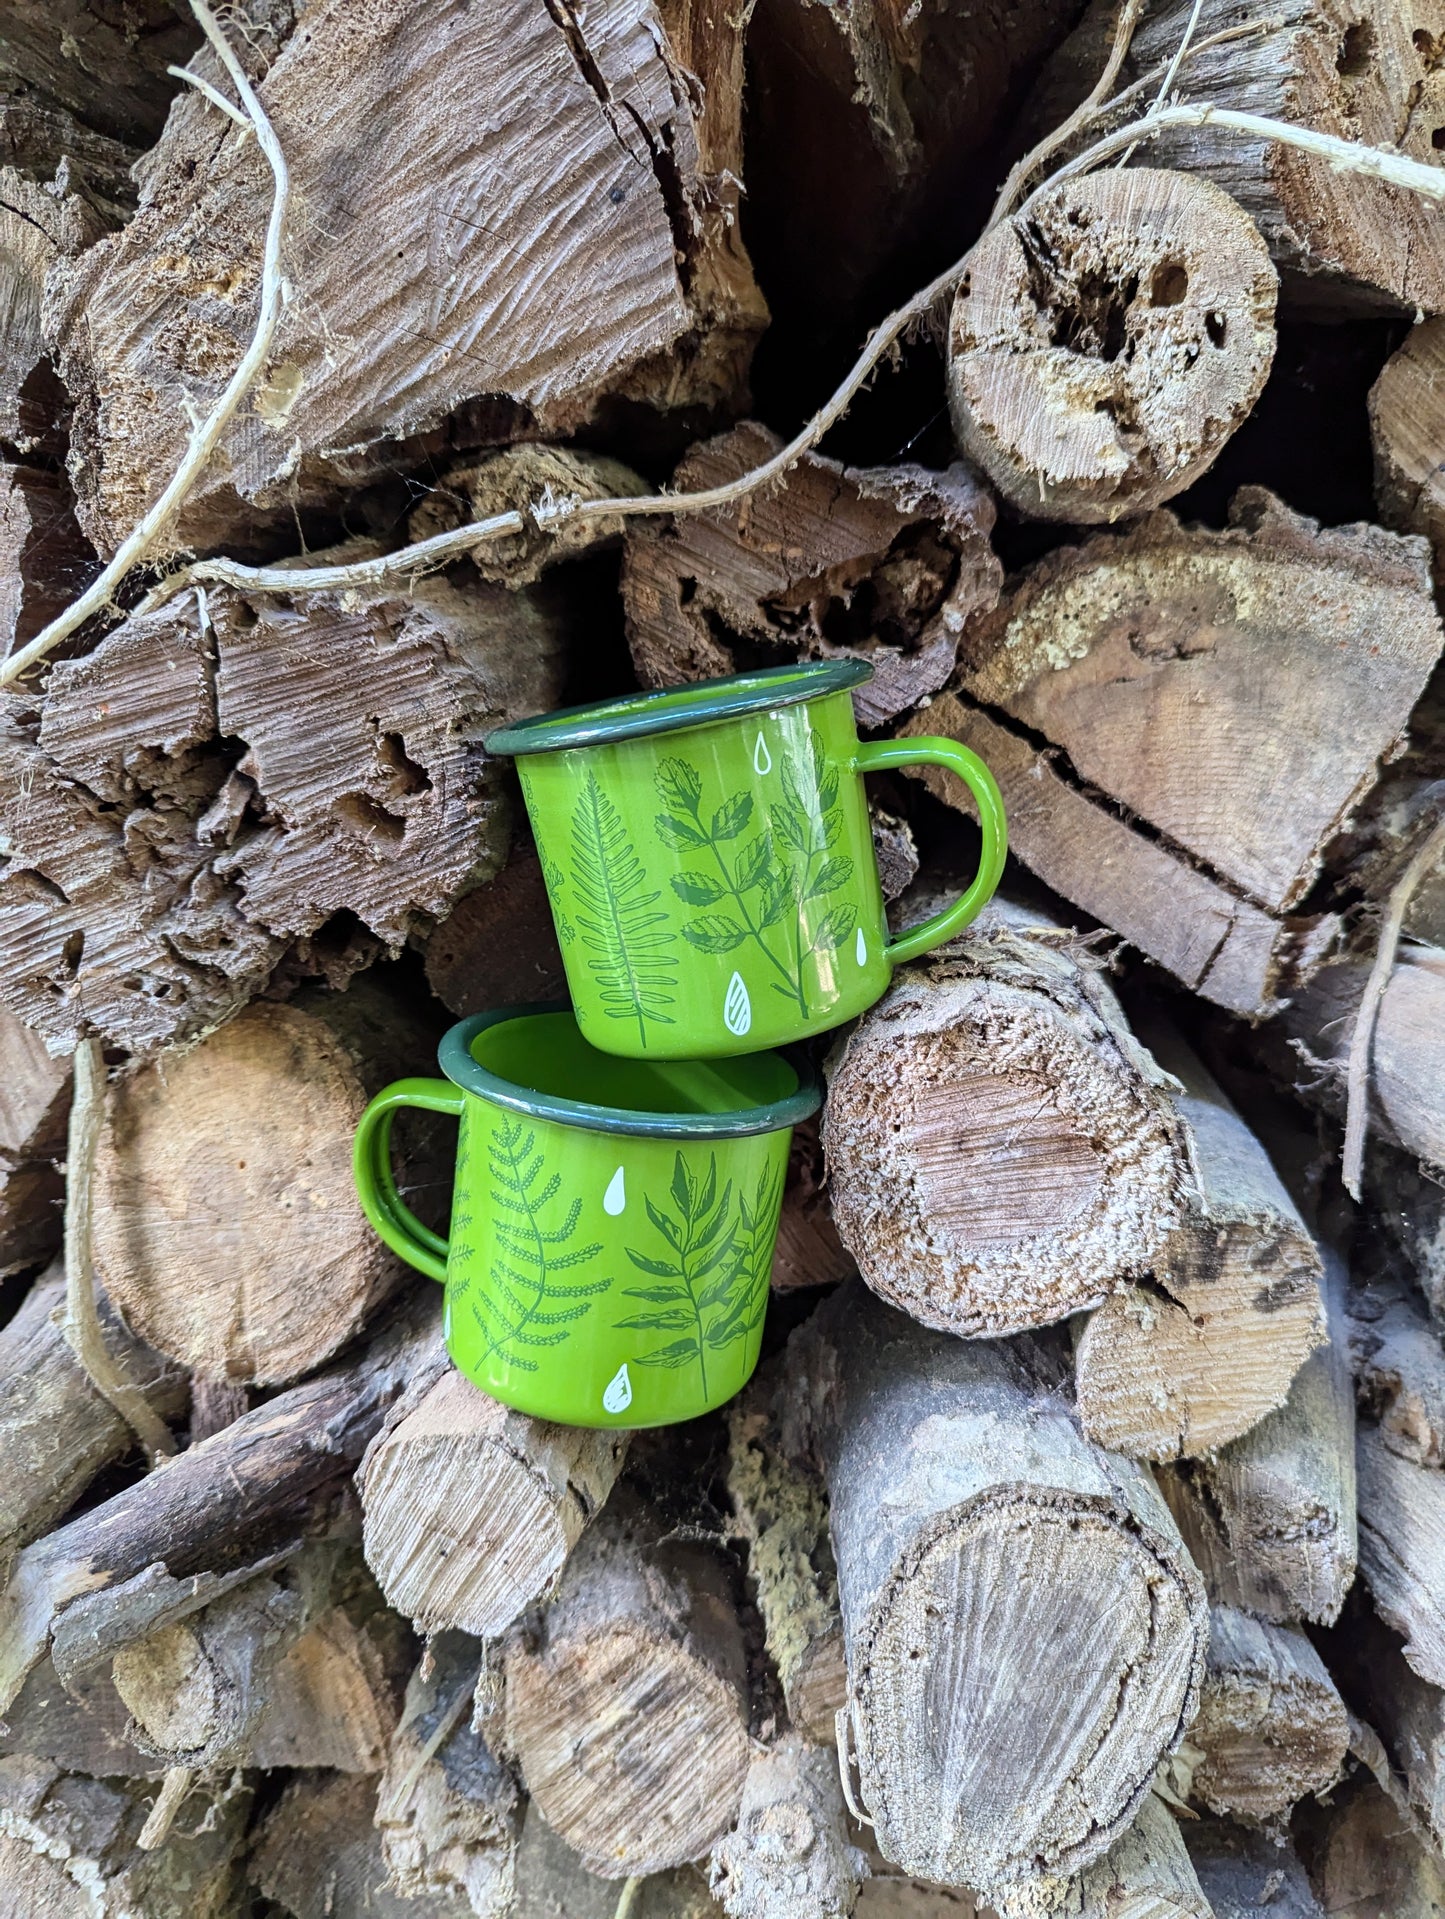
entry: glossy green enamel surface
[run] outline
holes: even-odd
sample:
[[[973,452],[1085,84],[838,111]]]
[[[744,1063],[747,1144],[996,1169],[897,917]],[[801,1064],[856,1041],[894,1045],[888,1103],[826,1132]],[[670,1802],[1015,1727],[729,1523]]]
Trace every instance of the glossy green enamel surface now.
[[[523,754],[517,764],[542,862],[578,1023],[595,1048],[633,1058],[699,1060],[752,1052],[827,1031],[872,1006],[887,987],[893,964],[947,939],[976,915],[997,884],[1006,848],[1002,805],[983,763],[952,741],[927,739],[859,745],[847,687],[774,704],[696,723],[713,691],[770,679],[759,674],[680,690],[693,698],[688,724]],[[979,798],[985,849],[980,875],[963,900],[890,949],[861,773],[870,767],[922,762],[946,764]],[[832,667],[786,669],[799,684]]]
[[[515,1095],[511,1104],[447,1080],[403,1080],[376,1096],[357,1130],[356,1185],[367,1217],[389,1245],[418,1269],[444,1281],[446,1343],[456,1365],[485,1392],[533,1415],[571,1424],[625,1428],[666,1424],[698,1416],[741,1390],[757,1361],[793,1117],[817,1108],[818,1090],[772,1054],[676,1069],[665,1063],[622,1063],[594,1053],[567,1014],[486,1015],[453,1029],[483,1084]],[[406,1105],[456,1114],[460,1131],[449,1242],[429,1232],[400,1202],[388,1164],[391,1118]],[[633,1129],[686,1119],[696,1130],[672,1138]],[[740,1120],[772,1129],[727,1133]],[[610,1108],[586,1097],[607,1092]]]

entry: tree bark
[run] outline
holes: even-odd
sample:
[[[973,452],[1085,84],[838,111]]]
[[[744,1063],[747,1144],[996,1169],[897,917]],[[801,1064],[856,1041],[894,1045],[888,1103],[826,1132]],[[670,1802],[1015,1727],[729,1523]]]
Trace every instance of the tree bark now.
[[[1134,1820],[1161,1757],[1181,1740],[1195,1707],[1208,1627],[1202,1586],[1144,1469],[1089,1445],[1062,1398],[1058,1356],[1035,1344],[1009,1347],[939,1337],[877,1303],[857,1282],[838,1291],[796,1336],[794,1359],[808,1387],[794,1396],[827,1474],[849,1677],[848,1726],[855,1749],[860,1793],[884,1855],[914,1875],[988,1891],[1040,1873],[1069,1877],[1102,1856]]]
[[[1152,1024],[1141,1032],[1157,1062],[1182,1083],[1177,1105],[1197,1183],[1153,1268],[1151,1285],[1130,1287],[1105,1301],[1088,1320],[1076,1348],[1076,1391],[1083,1428],[1097,1443],[1153,1460],[1206,1455],[1239,1436],[1284,1402],[1300,1365],[1325,1338],[1320,1255],[1263,1149],[1193,1053],[1171,1030]]]
[[[518,1760],[528,1791],[555,1832],[601,1877],[616,1879],[656,1872],[701,1857],[732,1823],[741,1801],[748,1754],[742,1634],[723,1567],[703,1548],[665,1542],[656,1518],[637,1501],[614,1499],[574,1552],[533,1644],[515,1642],[506,1652],[505,1743]]]
[[[56,1269],[36,1283],[0,1335],[0,1564],[60,1520],[104,1466],[128,1453],[136,1441],[131,1426],[90,1382],[60,1328],[65,1302],[64,1276]],[[163,1419],[179,1418],[186,1404],[185,1376],[131,1336],[107,1304],[101,1314],[107,1348]]]
[[[1188,1175],[1184,1143],[1165,1077],[1134,1039],[1098,964],[1061,928],[995,910],[982,928],[941,957],[901,975],[828,1060],[830,1089],[823,1129],[834,1221],[862,1276],[879,1295],[932,1327],[967,1336],[1007,1334],[1059,1320],[1152,1269],[1182,1212]]]
[[[1152,1792],[1145,1796],[1135,1821],[1104,1856],[1066,1884],[1048,1878],[995,1894],[997,1919],[1043,1919],[1044,1915],[1059,1915],[1059,1919],[1215,1919],[1201,1890],[1176,1820]]]
[[[556,703],[567,603],[550,585],[522,593],[432,579],[403,597],[248,604],[226,591],[130,618],[84,658],[52,667],[43,696],[13,698],[0,733],[0,797],[11,836],[10,861],[0,874],[0,942],[6,1003],[62,1051],[92,1032],[137,1053],[209,1030],[261,990],[311,970],[337,985],[384,947],[394,953],[503,861],[512,810],[478,738],[496,720]]]
[[[1369,413],[1374,462],[1375,503],[1383,523],[1401,532],[1421,535],[1431,542],[1437,580],[1445,576],[1445,475],[1441,472],[1440,449],[1445,442],[1445,320],[1437,317],[1417,325],[1385,365],[1369,395]]]
[[[1186,1846],[1214,1919],[1326,1919],[1297,1856],[1277,1836],[1215,1821],[1196,1821],[1185,1827]],[[1355,1910],[1329,1905],[1330,1913],[1347,1910],[1356,1919]]]
[[[1199,1710],[1188,1739],[1204,1756],[1193,1765],[1193,1792],[1212,1812],[1265,1826],[1281,1818],[1306,1794],[1324,1792],[1340,1777],[1350,1739],[1346,1708],[1322,1660],[1309,1640],[1298,1630],[1257,1620],[1231,1607],[1217,1605],[1211,1609],[1210,1645]]]
[[[369,1448],[359,1475],[368,1560],[391,1604],[426,1635],[451,1627],[478,1637],[495,1637],[554,1589],[583,1531],[606,1500],[627,1453],[628,1435],[557,1425],[528,1417],[490,1399],[446,1365],[443,1354],[435,1378],[419,1377]]]
[[[1139,148],[1138,164],[1174,167],[1211,178],[1231,194],[1258,225],[1283,276],[1285,299],[1292,310],[1322,319],[1445,307],[1445,243],[1428,202],[1390,184],[1343,171],[1277,141],[1253,139],[1209,125],[1169,130]],[[1361,6],[1291,0],[1258,21],[1249,37],[1218,38],[1241,21],[1229,0],[1207,0],[1192,23],[1189,56],[1179,71],[1180,91],[1193,104],[1222,106],[1313,128],[1353,141],[1396,149],[1424,163],[1439,163],[1433,136],[1442,116],[1441,82],[1431,31],[1418,32],[1416,13],[1398,0],[1368,0]],[[1119,85],[1138,87],[1130,97],[1130,118],[1148,108],[1191,23],[1192,0],[1152,0],[1133,38]],[[1052,128],[1093,84],[1113,32],[1112,9],[1099,3],[1063,49],[1029,119]]]
[[[256,1890],[294,1919],[475,1919],[470,1904],[462,1895],[448,1893],[405,1898],[390,1888],[388,1866],[383,1854],[383,1835],[372,1822],[377,1805],[376,1781],[365,1776],[321,1773],[297,1776],[262,1821],[250,1852],[250,1879]]]
[[[524,1806],[514,1780],[467,1721],[480,1652],[477,1642],[460,1633],[444,1632],[429,1641],[426,1658],[412,1674],[377,1799],[376,1822],[382,1836],[382,1853],[395,1891],[407,1898],[460,1895],[480,1919],[503,1919],[515,1909],[517,1848]]]
[[[713,1846],[710,1863],[710,1886],[728,1919],[847,1919],[854,1909],[864,1867],[863,1857],[849,1841],[835,1753],[807,1745],[797,1733],[788,1733],[775,1744],[755,1750],[749,1764],[736,1827]]]
[[[448,445],[571,435],[611,389],[657,407],[733,408],[743,399],[751,348],[767,317],[735,220],[740,187],[741,34],[746,15],[714,19],[684,0],[660,11],[644,0],[593,17],[524,0],[484,19],[444,0],[417,7],[391,0],[358,25],[345,4],[327,4],[294,33],[284,4],[239,44],[290,167],[293,201],[310,216],[293,222],[284,267],[301,296],[284,312],[257,404],[242,411],[176,525],[176,540],[213,547],[250,522],[283,524],[294,510]],[[83,522],[101,550],[112,550],[176,467],[187,426],[183,395],[204,414],[229,378],[250,333],[271,182],[257,149],[193,92],[178,101],[143,174],[140,210],[125,232],[82,257],[52,295],[63,368],[84,424],[76,467]],[[540,190],[559,152],[568,156],[568,217]],[[152,276],[157,255],[186,261],[157,299]],[[215,83],[220,69],[206,50],[193,67]]]
[[[801,658],[863,658],[875,667],[875,678],[853,694],[860,725],[882,726],[943,685],[952,670],[963,622],[995,605],[1003,574],[988,542],[995,518],[992,500],[968,468],[957,464],[941,475],[916,466],[853,468],[807,453],[776,483],[714,513],[634,520],[626,536],[622,586],[633,663],[643,684],[656,687],[732,673],[754,663]],[[727,482],[775,455],[783,444],[769,429],[750,422],[692,449],[673,478],[678,488],[704,488]]]
[[[1405,1638],[1404,1657],[1413,1670],[1436,1687],[1445,1687],[1445,1474],[1401,1457],[1373,1426],[1361,1425],[1357,1441],[1359,1500],[1359,1567],[1379,1614]]]
[[[0,1715],[10,1706],[27,1676],[52,1647],[62,1679],[116,1653],[125,1643],[202,1606],[294,1549],[301,1536],[324,1525],[333,1503],[436,1328],[430,1298],[399,1312],[355,1362],[280,1394],[212,1438],[20,1551],[0,1603]]]
[[[106,137],[145,146],[160,134],[176,84],[165,71],[169,64],[185,60],[202,37],[194,19],[180,17],[162,0],[139,0],[123,18],[99,13],[81,0],[11,0],[0,28],[0,71],[17,76]]]
[[[369,1098],[391,1079],[428,1066],[437,1028],[379,985],[363,978],[342,995],[314,995],[301,1004],[251,1006],[195,1048],[114,1082],[96,1165],[95,1257],[98,1272],[117,1307],[151,1345],[208,1377],[259,1384],[285,1383],[313,1370],[353,1337],[402,1277],[403,1265],[376,1237],[356,1206],[351,1167],[351,1140]],[[429,1134],[400,1172],[405,1185],[442,1183],[440,1147]]]
[[[536,849],[530,839],[518,840],[502,870],[489,882],[465,894],[435,929],[426,943],[426,971],[431,990],[459,1018],[502,1006],[532,1004],[566,997],[565,970]]]
[[[150,1851],[136,1847],[155,1791],[137,1782],[104,1781],[63,1774],[44,1762],[9,1757],[0,1761],[0,1882],[7,1912],[19,1919],[90,1919],[93,1914],[135,1915],[137,1919],[231,1919],[242,1896],[239,1863],[252,1789],[239,1783],[194,1786],[166,1846]]]
[[[1337,1278],[1325,1291],[1332,1343],[1313,1352],[1299,1371],[1284,1406],[1212,1456],[1162,1469],[1158,1480],[1191,1555],[1205,1576],[1212,1600],[1281,1623],[1335,1620],[1354,1576],[1357,1556],[1354,1403],[1343,1339],[1343,1311]]]
[[[1211,182],[1150,167],[1105,171],[1060,183],[1030,200],[1027,213],[998,224],[973,249],[953,304],[948,346],[950,407],[957,441],[1017,510],[1038,519],[1107,523],[1160,505],[1204,473],[1259,397],[1273,359],[1277,276],[1256,226],[1234,200]]]
[[[770,1363],[731,1410],[728,1488],[737,1524],[747,1543],[749,1573],[764,1627],[766,1649],[780,1680],[791,1724],[806,1740],[833,1749],[837,1712],[845,1705],[847,1688],[836,1567],[829,1533],[826,1492],[820,1475],[785,1451],[782,1432],[784,1404],[791,1390],[791,1373]]]
[[[838,1236],[828,1190],[818,1120],[808,1120],[794,1129],[773,1257],[771,1285],[774,1292],[783,1293],[835,1283],[855,1274],[857,1266]]]

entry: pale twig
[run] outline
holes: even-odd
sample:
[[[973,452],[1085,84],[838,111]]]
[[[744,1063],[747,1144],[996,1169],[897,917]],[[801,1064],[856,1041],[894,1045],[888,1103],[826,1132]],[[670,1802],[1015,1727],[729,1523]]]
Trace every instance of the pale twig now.
[[[106,1348],[96,1302],[93,1266],[93,1192],[95,1156],[104,1115],[105,1072],[99,1040],[88,1039],[78,1042],[74,1062],[74,1084],[67,1147],[64,1253],[66,1301],[62,1332],[91,1383],[131,1427],[152,1462],[175,1451],[173,1437],[137,1386],[127,1378]]]
[[[614,1915],[614,1919],[629,1919],[634,1911],[640,1891],[644,1881],[639,1875],[626,1879]]]
[[[1343,1183],[1353,1199],[1359,1202],[1368,1124],[1371,1057],[1378,1014],[1393,968],[1406,912],[1414,894],[1424,877],[1445,854],[1445,818],[1438,822],[1407,867],[1389,896],[1374,961],[1355,1020],[1348,1059],[1346,1121],[1342,1170]]]
[[[202,76],[174,64],[167,67],[167,74],[177,78],[196,89],[247,133],[251,132],[251,123],[218,89]]]
[[[1109,56],[1104,67],[1090,92],[1065,120],[1030,151],[1011,170],[997,198],[988,222],[989,231],[1008,215],[1023,184],[1043,163],[1064,147],[1082,125],[1093,117],[1110,92],[1126,57],[1142,10],[1143,0],[1125,0],[1121,7]]]
[[[1165,73],[1151,110],[1156,112],[1165,105],[1181,66],[1188,53],[1202,10],[1203,0],[1193,0],[1193,6],[1183,34]],[[1125,150],[1116,163],[1117,168],[1125,167],[1139,144],[1135,142]]]
[[[160,1789],[136,1841],[138,1849],[155,1850],[165,1843],[180,1807],[190,1789],[195,1776],[195,1769],[188,1767],[175,1767],[165,1772]]]
[[[280,144],[241,64],[218,27],[206,0],[190,0],[192,9],[233,83],[273,175],[274,191],[263,251],[259,308],[251,341],[210,415],[196,425],[171,480],[90,587],[27,644],[13,653],[0,667],[0,686],[10,684],[109,603],[119,586],[159,543],[197,480],[230,421],[264,365],[287,294],[280,259],[289,194],[289,177]]]

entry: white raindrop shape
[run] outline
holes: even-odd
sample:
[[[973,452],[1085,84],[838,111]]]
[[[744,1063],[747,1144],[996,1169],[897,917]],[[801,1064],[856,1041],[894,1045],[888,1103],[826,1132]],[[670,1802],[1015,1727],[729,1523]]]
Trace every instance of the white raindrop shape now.
[[[734,1036],[743,1037],[750,1030],[752,1018],[751,1002],[744,982],[740,974],[734,971],[729,982],[725,998],[723,1018],[726,1027]]]
[[[756,773],[760,776],[764,776],[772,770],[772,761],[762,732],[760,731],[757,737],[753,762]]]
[[[631,1406],[633,1395],[627,1363],[624,1361],[602,1394],[602,1403],[605,1411],[613,1415],[621,1414]]]
[[[861,925],[857,928],[855,940],[855,955],[857,964],[861,967],[866,965],[868,954],[867,943],[863,927]]]
[[[452,1328],[452,1307],[450,1297],[447,1297],[444,1303],[443,1330],[444,1342],[450,1340]]]
[[[609,1215],[616,1217],[623,1213],[626,1203],[624,1167],[619,1165],[606,1189],[603,1200],[604,1211]]]

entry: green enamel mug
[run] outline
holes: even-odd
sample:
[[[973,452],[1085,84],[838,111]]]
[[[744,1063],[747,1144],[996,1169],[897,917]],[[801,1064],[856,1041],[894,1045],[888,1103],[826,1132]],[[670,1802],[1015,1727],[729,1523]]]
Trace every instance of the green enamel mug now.
[[[356,1189],[369,1223],[401,1258],[446,1285],[443,1330],[457,1368],[491,1397],[547,1420],[590,1427],[639,1428],[691,1419],[725,1402],[745,1385],[758,1359],[792,1125],[817,1110],[822,1094],[812,1073],[769,1051],[715,1062],[619,1061],[592,1048],[566,1008],[532,1008],[481,1013],[450,1028],[438,1050],[444,1077],[399,1080],[374,1097],[357,1127],[353,1161]],[[400,1200],[390,1166],[393,1115],[408,1107],[455,1116],[460,1123],[449,1240],[427,1229]]]
[[[971,750],[946,737],[859,742],[849,691],[873,674],[865,662],[848,660],[787,666],[622,698],[527,719],[486,736],[487,751],[515,758],[541,861],[578,1023],[595,1048],[629,1058],[706,1059],[785,1045],[833,1028],[876,1003],[895,965],[931,950],[972,922],[999,884],[1007,847],[1003,802],[989,770]],[[958,900],[896,941],[889,939],[862,778],[867,772],[921,763],[954,771],[975,797],[983,836],[977,876]]]

